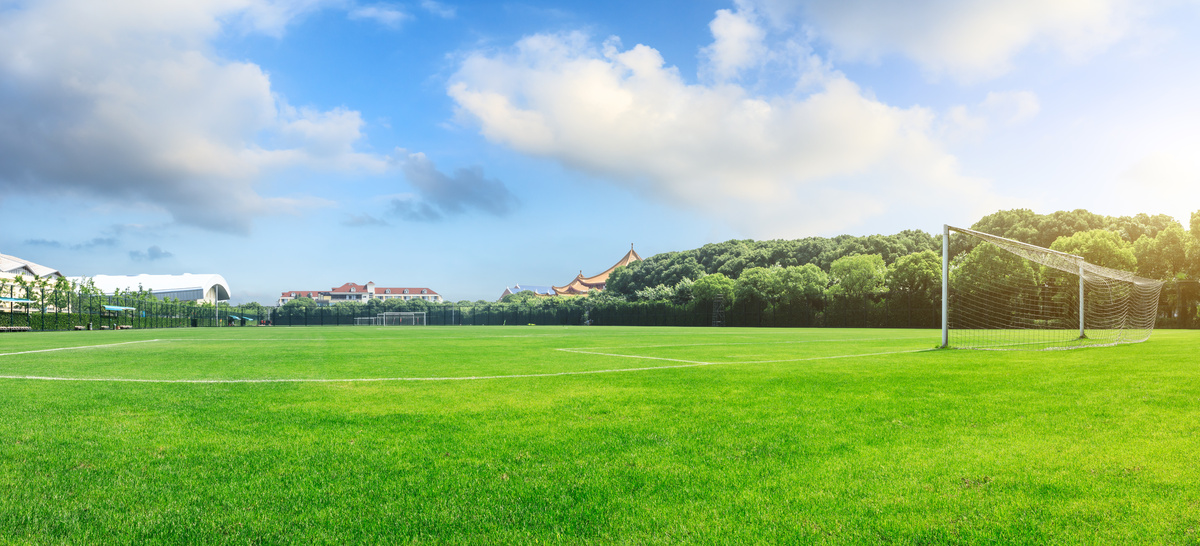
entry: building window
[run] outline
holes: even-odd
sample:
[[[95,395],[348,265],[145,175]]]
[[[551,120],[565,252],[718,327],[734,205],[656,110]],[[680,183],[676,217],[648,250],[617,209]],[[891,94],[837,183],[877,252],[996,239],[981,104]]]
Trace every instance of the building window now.
[[[352,293],[355,292],[355,288],[350,288],[350,292]]]
[[[427,289],[422,289],[421,292],[422,294],[426,294],[427,293]]]
[[[385,293],[388,294],[392,293],[391,292],[391,290],[389,289],[385,289]]]
[[[403,292],[404,294],[408,294],[409,292],[409,290],[408,289],[404,289]]]

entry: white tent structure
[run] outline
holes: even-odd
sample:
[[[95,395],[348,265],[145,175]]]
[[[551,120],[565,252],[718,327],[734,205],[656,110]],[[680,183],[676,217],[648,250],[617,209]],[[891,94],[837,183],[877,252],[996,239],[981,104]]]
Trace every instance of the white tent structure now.
[[[26,275],[43,278],[50,277],[62,277],[59,271],[49,267],[40,265],[14,256],[0,254],[0,276],[7,278],[13,278],[18,275]]]
[[[220,274],[194,274],[187,273],[179,275],[98,275],[91,277],[72,277],[71,280],[78,283],[85,283],[90,279],[99,290],[106,294],[112,294],[116,290],[136,292],[139,288],[152,292],[156,297],[212,303],[230,299],[230,290],[227,282]]]

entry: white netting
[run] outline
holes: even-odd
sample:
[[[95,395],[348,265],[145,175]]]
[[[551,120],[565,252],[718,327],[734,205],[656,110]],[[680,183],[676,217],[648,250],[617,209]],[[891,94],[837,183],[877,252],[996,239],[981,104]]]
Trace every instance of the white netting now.
[[[964,237],[974,249],[956,258],[950,265],[948,326],[949,346],[957,348],[1036,350],[1141,342],[1148,338],[1154,327],[1162,282],[1139,277],[1129,272],[1090,264],[1079,257],[967,229],[949,227],[953,237]]]
[[[426,325],[426,312],[386,312],[381,313],[377,316],[378,324],[386,326]]]

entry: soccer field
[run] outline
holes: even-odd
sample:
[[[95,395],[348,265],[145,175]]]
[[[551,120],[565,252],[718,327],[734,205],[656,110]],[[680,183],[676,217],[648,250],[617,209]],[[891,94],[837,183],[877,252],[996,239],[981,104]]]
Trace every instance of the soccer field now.
[[[941,332],[924,330],[551,327],[389,327],[225,328],[0,334],[0,542],[531,543],[938,542],[1200,542],[1200,357],[1200,331],[1158,331],[1144,344],[1045,352],[934,350]]]

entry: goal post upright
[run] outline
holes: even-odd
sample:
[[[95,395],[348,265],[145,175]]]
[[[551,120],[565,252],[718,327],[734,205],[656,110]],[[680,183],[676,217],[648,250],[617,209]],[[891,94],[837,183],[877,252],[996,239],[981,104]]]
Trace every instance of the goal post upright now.
[[[1078,298],[1079,314],[1079,339],[1086,339],[1085,328],[1085,290],[1084,267],[1081,262],[1079,266],[1078,276],[1079,274],[1078,285],[1079,294]]]
[[[942,337],[941,348],[948,348],[948,331],[949,333],[948,310],[949,276],[949,242],[950,226],[944,223],[943,230],[942,261]]]

